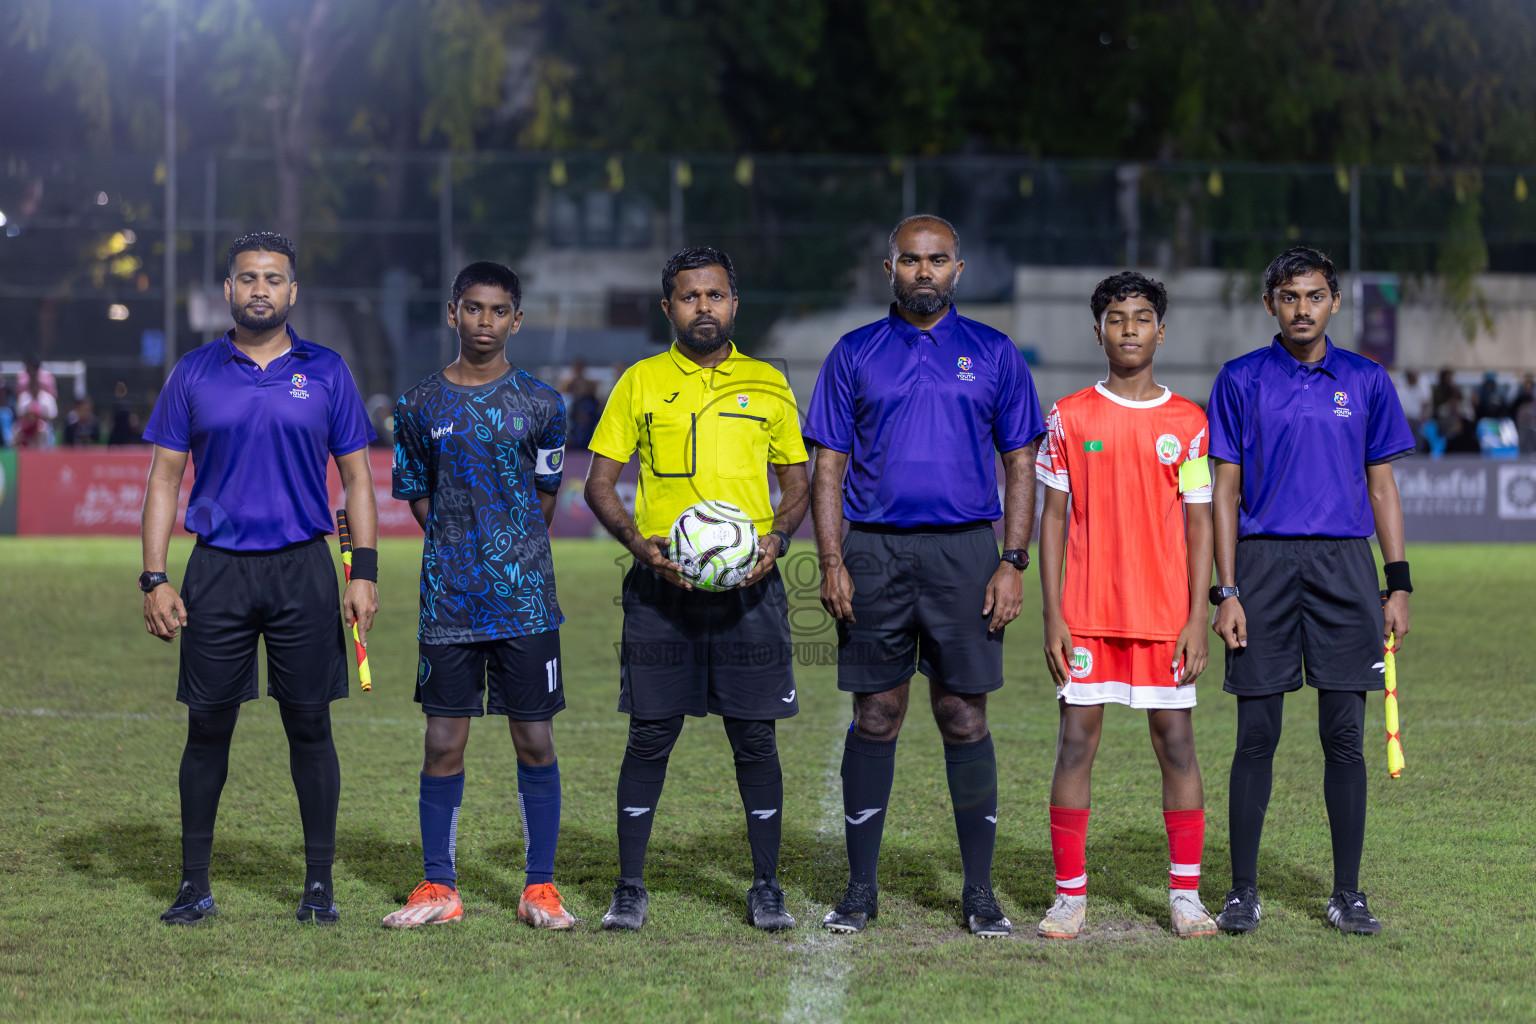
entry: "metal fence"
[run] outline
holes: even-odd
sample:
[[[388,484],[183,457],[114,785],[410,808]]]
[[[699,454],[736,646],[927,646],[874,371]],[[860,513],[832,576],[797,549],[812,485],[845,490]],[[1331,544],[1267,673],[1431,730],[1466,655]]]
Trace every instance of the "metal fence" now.
[[[1329,250],[1343,268],[1397,272],[1536,271],[1536,208],[1522,170],[1112,163],[971,156],[932,158],[761,157],[514,153],[315,153],[305,171],[300,274],[304,299],[377,320],[378,350],[426,347],[423,366],[438,358],[443,291],[455,268],[470,258],[498,258],[518,268],[561,255],[576,267],[703,242],[732,252],[742,287],[744,337],[755,337],[781,314],[879,296],[878,260],[885,234],[897,217],[920,210],[939,213],[959,225],[968,266],[964,294],[970,302],[1008,299],[1015,265],[1209,267],[1256,271],[1277,249],[1299,241]],[[153,159],[0,153],[0,356],[82,359],[150,395],[162,374],[164,166]],[[177,164],[176,290],[181,299],[222,282],[222,250],[239,232],[275,226],[276,172],[269,154],[184,156]],[[601,315],[614,325],[660,333],[652,300],[618,293]],[[186,301],[178,301],[180,349],[195,343]],[[384,391],[405,371],[377,373]]]

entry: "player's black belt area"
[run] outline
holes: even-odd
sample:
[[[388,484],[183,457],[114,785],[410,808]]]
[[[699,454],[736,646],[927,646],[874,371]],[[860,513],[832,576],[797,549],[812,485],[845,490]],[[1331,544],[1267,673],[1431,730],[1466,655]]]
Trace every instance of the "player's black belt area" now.
[[[895,535],[936,534],[954,534],[965,533],[983,529],[992,530],[993,522],[986,519],[957,524],[924,524],[912,526],[898,526],[880,523],[850,522],[849,527],[850,531]]]
[[[207,543],[199,534],[195,545],[225,555],[240,557],[263,557],[295,551],[317,544],[326,542],[328,534],[320,534],[308,540],[298,542],[275,549],[253,550],[239,550],[220,547]]]

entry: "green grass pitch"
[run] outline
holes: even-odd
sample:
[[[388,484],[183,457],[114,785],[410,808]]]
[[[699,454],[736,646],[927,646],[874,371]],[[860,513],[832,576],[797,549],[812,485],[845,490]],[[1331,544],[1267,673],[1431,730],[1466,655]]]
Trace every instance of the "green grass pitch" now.
[[[1536,1016],[1532,866],[1536,824],[1536,704],[1529,611],[1536,547],[1414,545],[1414,630],[1398,661],[1408,770],[1387,780],[1380,696],[1369,703],[1370,819],[1362,881],[1386,930],[1378,939],[1343,938],[1324,925],[1330,862],[1312,692],[1290,701],[1260,871],[1266,918],[1255,935],[1180,942],[1167,933],[1166,858],[1157,773],[1142,714],[1112,707],[1099,757],[1089,847],[1089,934],[1075,943],[1047,944],[1033,932],[1053,893],[1045,812],[1057,714],[1040,652],[1037,578],[1029,573],[1024,613],[1007,637],[1007,685],[991,702],[1002,803],[994,882],[1016,928],[1013,939],[979,942],[960,930],[959,865],[936,730],[918,691],[902,741],[883,854],[881,918],[862,936],[829,936],[814,926],[845,880],[838,767],[850,708],[827,664],[799,669],[800,715],[780,728],[786,795],[782,876],[799,929],[777,937],[753,933],[741,920],[750,859],[727,746],[718,719],[691,720],[673,758],[650,852],[651,921],[638,936],[598,931],[616,870],[614,787],[626,732],[616,708],[617,546],[596,542],[556,543],[569,706],[555,724],[565,798],[556,880],[583,924],[572,934],[537,933],[515,921],[522,855],[512,748],[500,718],[474,725],[458,851],[467,920],[455,926],[393,934],[378,925],[421,877],[416,801],[423,720],[412,702],[418,544],[386,541],[381,554],[383,605],[370,647],[376,688],[334,706],[343,776],[336,877],[342,924],[324,931],[293,921],[303,870],[298,819],[276,707],[266,698],[243,709],[216,836],[212,879],[222,916],[194,930],[159,925],[179,875],[177,771],[185,713],[174,701],[176,650],[145,635],[132,581],[139,569],[136,540],[0,540],[0,872],[0,1020],[622,1020],[878,1021],[1059,1019],[1137,1021],[1529,1020]],[[1225,809],[1235,707],[1211,669],[1195,716],[1210,815],[1202,896],[1214,908],[1228,884]],[[813,587],[792,588],[798,630],[811,642],[827,640]],[[811,574],[803,543],[790,573]],[[187,547],[172,550],[173,579],[179,579]]]

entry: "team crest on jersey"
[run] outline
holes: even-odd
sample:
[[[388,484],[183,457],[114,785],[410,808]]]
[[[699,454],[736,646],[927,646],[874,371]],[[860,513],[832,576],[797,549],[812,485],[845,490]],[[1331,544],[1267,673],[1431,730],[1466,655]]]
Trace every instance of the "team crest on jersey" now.
[[[738,393],[735,397],[739,408],[746,409],[749,404],[749,395],[742,393]]]
[[[973,362],[970,357],[963,355],[957,358],[956,364],[960,372],[957,373],[957,378],[964,381],[975,381],[975,373],[970,372],[973,366]]]
[[[1336,407],[1334,411],[1335,415],[1342,418],[1347,418],[1351,416],[1352,412],[1348,407],[1348,396],[1346,392],[1342,391],[1336,391],[1333,396],[1333,400]]]
[[[431,666],[429,661],[423,656],[419,658],[417,686],[425,685],[429,678],[431,673]]]
[[[1070,665],[1070,674],[1075,679],[1082,679],[1091,674],[1093,665],[1093,658],[1090,650],[1077,645],[1073,650]]]
[[[305,389],[307,384],[307,378],[305,374],[301,373],[296,373],[291,376],[291,383],[293,386],[290,392],[290,396],[300,399],[308,399],[308,393]]]
[[[526,420],[524,416],[520,415],[513,415],[510,419],[510,426],[512,431],[515,435],[520,436],[526,431]]]
[[[1177,460],[1182,449],[1179,439],[1174,434],[1163,434],[1157,438],[1155,445],[1156,454],[1159,462],[1165,465],[1173,465]]]
[[[307,383],[307,378],[305,374],[301,373],[296,373],[291,376],[291,381],[294,387],[303,389]]]

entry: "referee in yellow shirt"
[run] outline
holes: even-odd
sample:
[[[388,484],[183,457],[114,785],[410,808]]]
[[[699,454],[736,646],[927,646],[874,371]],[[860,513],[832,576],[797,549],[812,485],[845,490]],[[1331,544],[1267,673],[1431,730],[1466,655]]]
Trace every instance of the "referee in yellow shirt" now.
[[[774,721],[797,714],[787,596],[775,561],[783,556],[809,505],[806,459],[793,392],[778,369],[739,353],[730,340],[738,301],[733,265],[727,253],[705,247],[682,250],[669,259],[662,274],[662,305],[677,339],[668,351],[634,364],[616,383],[593,437],[585,499],[601,523],[634,554],[635,563],[624,579],[619,712],[631,715],[627,747],[618,782],[619,879],[603,928],[639,930],[647,916],[648,896],[643,880],[645,854],[670,755],[686,716],[721,715],[733,750],[738,785],[744,805],[755,879],[746,899],[748,924],[769,931],[793,927],[777,877],[783,790]],[[680,513],[698,501],[729,501],[754,519],[760,539],[758,562],[739,588],[721,593],[692,589],[667,556],[667,534]],[[640,487],[633,521],[615,491],[620,469],[639,451]],[[767,467],[776,473],[782,495],[777,511],[769,503]]]

